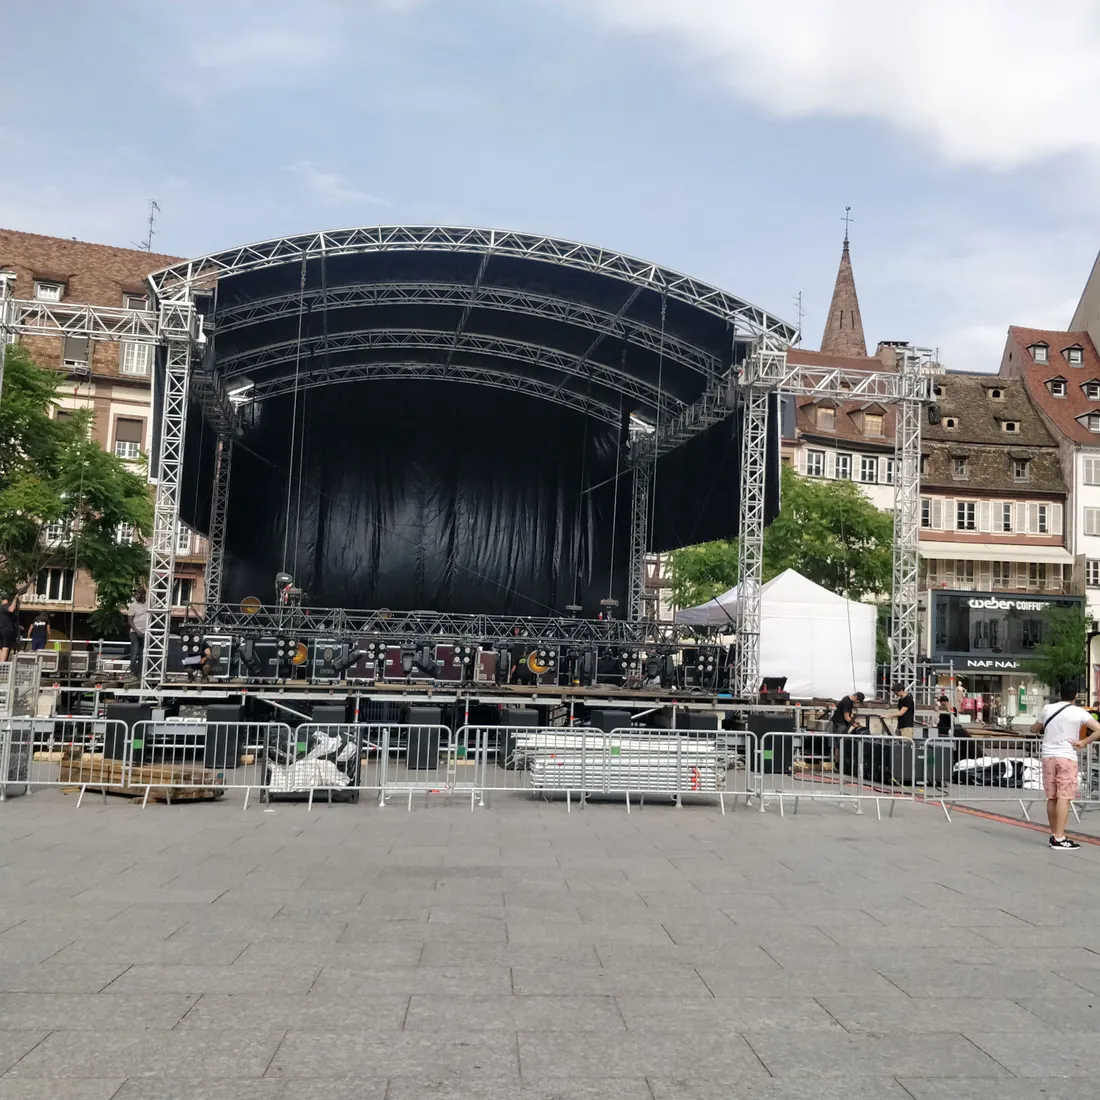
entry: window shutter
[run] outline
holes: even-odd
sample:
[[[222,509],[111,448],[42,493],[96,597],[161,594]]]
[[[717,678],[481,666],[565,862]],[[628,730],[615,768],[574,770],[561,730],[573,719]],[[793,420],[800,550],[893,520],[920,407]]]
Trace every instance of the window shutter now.
[[[1027,526],[1026,531],[1030,534],[1035,534],[1039,533],[1039,507],[1037,503],[1029,503],[1027,506]]]
[[[1055,503],[1051,505],[1050,512],[1051,517],[1050,522],[1050,532],[1055,535],[1063,535],[1063,505],[1060,503]]]
[[[115,442],[133,442],[142,444],[144,435],[144,420],[119,417],[116,421],[115,432]]]
[[[957,521],[957,510],[955,498],[944,498],[944,504],[943,519],[942,521],[944,530],[955,530]]]
[[[1027,519],[1027,505],[1023,503],[1018,503],[1015,510],[1014,527],[1014,532],[1023,534],[1028,532]]]
[[[1016,570],[1017,581],[1015,586],[1020,589],[1025,589],[1028,587],[1029,577],[1028,567],[1027,563],[1017,563]]]
[[[977,518],[979,531],[984,532],[990,532],[991,528],[991,502],[987,501],[978,501],[978,514]]]
[[[977,574],[978,588],[985,591],[991,590],[991,563],[983,561],[978,563],[978,570]]]
[[[944,502],[942,498],[936,497],[932,499],[931,508],[931,527],[935,530],[943,530],[943,508]]]

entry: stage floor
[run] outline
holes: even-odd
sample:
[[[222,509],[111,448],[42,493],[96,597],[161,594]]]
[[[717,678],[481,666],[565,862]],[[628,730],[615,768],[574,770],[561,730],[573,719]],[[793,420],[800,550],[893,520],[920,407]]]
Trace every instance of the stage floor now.
[[[43,791],[0,807],[0,1100],[384,1100],[493,1098],[659,1100],[1092,1100],[1100,1059],[1095,1037],[1100,978],[1093,917],[1100,904],[1100,847],[1052,855],[1041,833],[959,815],[950,826],[936,807],[904,805],[887,821],[822,805],[791,816],[650,805],[627,816],[621,803],[592,803],[582,811],[518,796],[496,797],[491,810],[446,803],[380,810],[374,805],[242,807],[239,795],[219,804],[139,808]]]

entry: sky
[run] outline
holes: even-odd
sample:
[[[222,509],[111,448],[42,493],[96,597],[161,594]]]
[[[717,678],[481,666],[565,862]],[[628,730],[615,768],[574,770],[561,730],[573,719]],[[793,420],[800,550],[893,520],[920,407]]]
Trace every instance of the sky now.
[[[798,323],[801,294],[805,348],[818,347],[839,259],[845,207],[851,206],[851,249],[867,340],[900,339],[935,348],[950,369],[997,370],[1008,324],[1065,328],[1100,245],[1100,64],[1100,0],[766,0],[106,0],[29,4],[0,0],[6,110],[0,116],[0,226],[130,247],[144,240],[150,199],[159,202],[153,250],[187,257],[292,232],[370,224],[457,224],[528,230],[597,244],[680,269]]]

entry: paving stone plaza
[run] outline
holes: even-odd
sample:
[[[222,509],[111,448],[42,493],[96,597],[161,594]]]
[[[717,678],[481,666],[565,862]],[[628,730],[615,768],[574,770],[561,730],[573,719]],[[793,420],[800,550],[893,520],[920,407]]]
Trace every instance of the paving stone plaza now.
[[[243,810],[239,802],[146,808],[44,791],[0,805],[0,1100],[453,1100],[470,1097],[534,1100],[1094,1100],[1100,1068],[1100,847],[1051,854],[1043,833],[957,813],[949,826],[937,808],[904,804],[890,820],[819,804],[783,818],[742,805],[723,817],[712,807],[589,805],[584,810],[512,797],[471,814],[469,806],[278,806]]]

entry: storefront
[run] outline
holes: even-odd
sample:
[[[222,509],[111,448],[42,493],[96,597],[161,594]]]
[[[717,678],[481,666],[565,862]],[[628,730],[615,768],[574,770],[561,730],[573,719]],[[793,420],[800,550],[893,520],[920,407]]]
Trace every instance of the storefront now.
[[[1027,664],[1047,632],[1047,614],[1053,607],[1082,608],[1083,600],[1077,597],[935,590],[929,591],[929,654],[936,665],[945,666],[958,687],[955,701],[963,721],[1009,724],[1033,716],[1048,699],[1048,690],[1029,673]]]

